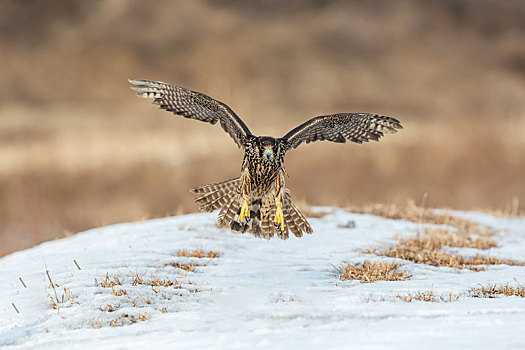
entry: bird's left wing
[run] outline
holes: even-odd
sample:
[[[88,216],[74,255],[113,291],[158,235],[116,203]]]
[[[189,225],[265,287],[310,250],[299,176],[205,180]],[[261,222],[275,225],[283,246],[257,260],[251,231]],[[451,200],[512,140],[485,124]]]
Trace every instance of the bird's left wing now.
[[[368,113],[340,113],[336,114],[315,117],[300,125],[292,130],[280,139],[285,146],[286,150],[298,147],[303,142],[309,143],[311,142],[325,140],[333,142],[343,143],[347,140],[357,143],[368,142],[368,140],[374,140],[376,141],[386,133],[394,133],[403,128],[397,119],[391,117]]]
[[[219,122],[221,126],[233,139],[239,148],[243,148],[247,138],[252,135],[248,128],[229,106],[202,93],[161,82],[142,79],[129,79],[128,81],[133,85],[131,88],[136,91],[138,96],[144,98],[150,98],[154,99],[153,103],[158,105],[163,109],[186,118],[198,120],[212,124]]]

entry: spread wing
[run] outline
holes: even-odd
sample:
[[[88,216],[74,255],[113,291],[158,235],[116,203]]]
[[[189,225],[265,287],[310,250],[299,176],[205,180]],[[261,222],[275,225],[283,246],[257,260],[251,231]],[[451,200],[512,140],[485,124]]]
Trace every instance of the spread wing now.
[[[358,143],[367,142],[372,139],[376,141],[386,133],[395,133],[398,129],[402,129],[400,122],[394,118],[375,114],[365,113],[340,113],[338,114],[328,115],[315,117],[293,129],[283,137],[281,139],[287,150],[298,147],[303,142],[309,143],[320,140],[325,140],[334,142],[343,143],[347,140]]]
[[[229,106],[206,95],[195,91],[161,82],[141,79],[129,79],[128,81],[133,85],[131,88],[136,91],[138,96],[144,98],[150,98],[154,99],[153,103],[170,112],[184,117],[214,124],[220,122],[221,127],[231,136],[239,148],[244,148],[245,140],[252,135],[248,128]]]

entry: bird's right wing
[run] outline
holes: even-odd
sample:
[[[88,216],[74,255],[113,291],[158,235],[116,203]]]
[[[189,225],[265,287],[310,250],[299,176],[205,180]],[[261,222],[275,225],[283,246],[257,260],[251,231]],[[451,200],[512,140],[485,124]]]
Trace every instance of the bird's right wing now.
[[[286,150],[298,147],[303,142],[309,143],[320,140],[325,140],[333,142],[343,143],[347,140],[357,143],[368,142],[368,140],[374,140],[376,141],[386,133],[394,133],[403,128],[397,119],[391,117],[368,113],[341,113],[336,114],[315,117],[293,129],[280,139],[284,145]]]
[[[214,124],[220,122],[221,127],[231,136],[239,148],[243,148],[247,138],[252,135],[248,128],[229,106],[206,95],[195,91],[161,82],[142,79],[129,79],[128,81],[133,85],[131,88],[136,91],[138,96],[144,98],[150,98],[154,99],[153,103],[170,112],[184,117]]]

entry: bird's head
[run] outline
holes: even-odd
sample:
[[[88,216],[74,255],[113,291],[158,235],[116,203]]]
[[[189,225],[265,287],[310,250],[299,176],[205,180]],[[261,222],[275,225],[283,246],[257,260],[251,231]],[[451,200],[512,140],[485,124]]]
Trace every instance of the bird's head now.
[[[259,145],[260,143],[259,151],[259,155],[263,162],[274,162],[277,157],[278,159],[279,153],[279,144],[275,138],[263,136],[259,138]]]

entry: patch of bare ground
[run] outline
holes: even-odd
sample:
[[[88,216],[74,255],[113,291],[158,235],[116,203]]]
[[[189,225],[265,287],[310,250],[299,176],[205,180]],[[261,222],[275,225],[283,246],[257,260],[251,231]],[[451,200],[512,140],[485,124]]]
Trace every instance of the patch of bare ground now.
[[[470,296],[478,298],[495,298],[499,296],[514,296],[525,297],[525,287],[521,285],[514,287],[507,284],[503,285],[497,285],[495,284],[493,285],[474,287],[470,291]]]
[[[405,295],[396,295],[395,298],[408,303],[415,301],[434,302],[451,302],[459,300],[459,295],[454,294],[451,292],[446,295],[438,295],[431,291],[418,291],[414,293],[409,293]]]
[[[338,271],[340,280],[359,280],[363,283],[370,283],[378,281],[400,281],[408,279],[411,277],[408,273],[402,272],[398,270],[401,265],[396,263],[388,262],[372,262],[367,260],[359,264],[343,264]]]
[[[176,254],[177,256],[181,257],[185,257],[206,258],[218,258],[220,255],[220,253],[215,251],[206,251],[203,249],[198,249],[192,250],[180,249]]]

